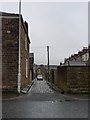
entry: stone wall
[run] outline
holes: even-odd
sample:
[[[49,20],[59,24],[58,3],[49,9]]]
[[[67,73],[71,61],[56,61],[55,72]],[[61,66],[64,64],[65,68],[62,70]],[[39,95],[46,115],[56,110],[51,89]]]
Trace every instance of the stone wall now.
[[[0,19],[0,92],[2,88],[2,19]]]
[[[57,70],[53,69],[51,69],[50,72],[50,78],[49,82],[53,82],[52,83],[57,85]]]
[[[16,91],[17,91],[18,85],[18,75],[19,59],[19,35],[20,33],[20,52],[21,50],[20,55],[20,64],[21,62],[20,67],[21,77],[20,81],[21,85],[21,89],[22,89],[28,85],[29,77],[29,44],[30,42],[28,36],[28,32],[25,26],[25,24],[23,20],[23,18],[21,18],[21,22],[20,29],[21,27],[20,31],[22,32],[19,33],[19,16],[17,15],[14,16],[14,18],[10,18],[13,16],[11,15],[10,17],[8,16],[4,18],[2,18],[2,84],[3,90]],[[26,44],[27,48],[26,50],[25,45],[25,40],[27,40]],[[27,66],[27,70],[26,69],[26,65]],[[26,74],[26,70],[27,72],[27,76]],[[26,63],[27,60],[27,64]]]
[[[77,93],[82,92],[88,92],[89,79],[88,75],[90,74],[88,73],[89,67],[87,66],[77,66],[79,67],[75,66],[66,66],[68,67],[62,66],[64,67],[59,67],[58,70],[58,86],[63,90],[66,92],[73,92]]]
[[[65,66],[66,67],[61,67],[57,68],[57,85],[62,91],[67,92],[67,67]]]
[[[17,90],[17,83],[18,75],[17,77],[18,71],[18,41],[19,37],[18,39],[19,34],[18,21],[17,17],[16,19],[3,18],[2,21],[2,85],[3,89],[12,90]]]
[[[29,69],[30,73],[29,74],[29,79],[30,77],[29,83],[31,83],[33,81],[34,77],[33,69],[34,61],[34,57],[29,57],[29,67],[30,65]]]
[[[21,33],[20,33],[20,37],[22,38],[20,39],[21,41],[20,41],[21,45],[20,45],[20,51],[21,51],[20,58],[21,58],[21,67],[20,67],[20,70],[21,70],[21,87],[23,89],[24,87],[27,87],[28,83],[29,83],[29,68],[30,66],[29,66],[29,42],[27,37],[27,34],[25,30],[23,24],[21,24]],[[25,43],[25,38],[28,41]],[[27,45],[27,49],[25,47],[26,47],[25,44]],[[26,70],[26,66],[27,66],[27,70]],[[26,60],[27,60],[27,63],[26,63]],[[27,73],[26,72],[27,71]],[[27,75],[26,75],[27,74]]]
[[[77,66],[79,67],[75,66],[61,66],[63,67],[58,67],[56,71],[54,71],[54,82],[53,82],[51,77],[50,83],[51,82],[53,83],[61,89],[61,91],[68,93],[85,93],[89,92],[90,78],[89,80],[90,76],[90,73],[89,75],[90,71],[90,67],[86,66]],[[50,76],[52,76],[51,74]],[[52,75],[52,72],[51,73]]]
[[[88,84],[89,86],[88,81],[89,83],[88,74],[89,76],[88,71],[88,67],[83,67],[85,66],[81,67],[77,67],[73,66],[75,67],[67,67],[67,86],[69,89],[69,91],[78,92],[87,92],[88,90]]]

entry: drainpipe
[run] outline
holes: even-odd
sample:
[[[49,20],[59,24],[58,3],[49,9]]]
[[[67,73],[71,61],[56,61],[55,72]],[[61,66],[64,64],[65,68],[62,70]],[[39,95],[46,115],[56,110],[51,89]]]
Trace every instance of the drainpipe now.
[[[19,1],[19,56],[18,69],[18,93],[20,93],[21,81],[21,74],[20,65],[21,67],[20,58],[20,45],[21,33],[21,1]]]

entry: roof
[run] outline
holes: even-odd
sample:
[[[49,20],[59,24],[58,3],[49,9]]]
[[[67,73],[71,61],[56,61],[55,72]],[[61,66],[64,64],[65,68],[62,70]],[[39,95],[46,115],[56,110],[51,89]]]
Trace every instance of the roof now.
[[[69,65],[72,66],[86,66],[86,63],[85,62],[73,61],[69,61]]]
[[[86,47],[82,47],[84,48],[82,50],[78,52],[78,54],[71,55],[70,57],[65,59],[65,61],[70,61],[79,57],[87,53],[89,53],[90,49]]]
[[[52,69],[57,69],[58,65],[49,65],[49,69],[51,70]],[[46,64],[45,66],[46,70],[48,67]]]
[[[12,17],[16,16],[19,17],[19,14],[11,13],[4,12],[0,12],[0,16],[11,16],[9,17],[13,16]]]

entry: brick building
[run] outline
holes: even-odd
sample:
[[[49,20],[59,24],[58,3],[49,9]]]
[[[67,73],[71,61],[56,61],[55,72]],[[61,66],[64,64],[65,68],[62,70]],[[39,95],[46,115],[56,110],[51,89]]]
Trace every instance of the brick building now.
[[[21,90],[22,89],[28,85],[29,77],[29,48],[30,40],[28,34],[28,25],[26,21],[24,21],[22,15],[17,14],[7,13],[1,12],[1,16],[0,18],[2,21],[2,88],[3,90],[16,91],[20,92]],[[19,62],[20,59],[20,64]],[[20,75],[19,73],[20,71]]]

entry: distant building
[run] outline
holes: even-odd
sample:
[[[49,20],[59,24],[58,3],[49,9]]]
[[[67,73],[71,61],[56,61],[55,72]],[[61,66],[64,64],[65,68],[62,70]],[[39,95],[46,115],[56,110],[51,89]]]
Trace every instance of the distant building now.
[[[86,47],[84,47],[80,52],[79,50],[78,54],[71,55],[71,57],[70,57],[66,59],[65,58],[64,65],[65,66],[86,66],[89,58],[89,49]]]
[[[57,69],[58,65],[49,65],[49,68],[50,70],[54,69],[55,71]],[[45,68],[48,69],[48,66],[46,65],[45,64]]]
[[[30,40],[28,34],[28,25],[26,21],[24,21],[22,15],[19,16],[19,14],[7,13],[1,12],[0,15],[0,19],[2,19],[2,86],[3,90],[16,91],[20,92],[21,90],[22,89],[28,85],[29,77],[29,48]],[[19,62],[19,54],[20,56],[20,65]],[[19,66],[20,68],[20,75],[19,72]],[[20,41],[20,47],[19,44],[19,39]],[[19,51],[19,47],[20,49],[20,54]],[[19,31],[20,29],[20,33]]]

